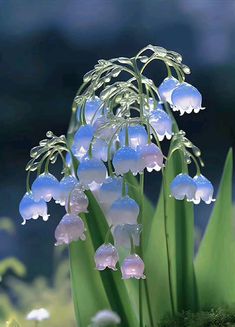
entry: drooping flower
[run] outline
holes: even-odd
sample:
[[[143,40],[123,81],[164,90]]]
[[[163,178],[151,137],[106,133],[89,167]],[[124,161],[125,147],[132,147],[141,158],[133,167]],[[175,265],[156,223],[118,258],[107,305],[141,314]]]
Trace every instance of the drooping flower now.
[[[108,143],[104,140],[100,138],[96,138],[95,142],[93,143],[92,152],[92,156],[97,159],[101,160],[105,162],[108,160]]]
[[[32,191],[33,197],[35,201],[39,201],[41,199],[46,200],[44,201],[49,202],[52,198],[55,199],[58,197],[59,186],[59,182],[56,178],[56,177],[49,173],[43,173],[38,176],[34,181],[32,185]]]
[[[205,202],[206,204],[210,204],[212,202],[216,200],[213,198],[214,189],[212,183],[205,177],[201,174],[200,175],[196,175],[193,179],[195,181],[196,185],[196,191],[194,199],[192,200],[195,204],[199,204],[201,200]]]
[[[153,143],[151,143],[139,148],[137,151],[139,154],[140,159],[139,162],[139,170],[144,170],[142,169],[147,168],[147,171],[151,172],[154,170],[159,171],[164,166],[163,161],[163,155],[160,149]]]
[[[74,137],[74,142],[71,149],[75,157],[79,159],[83,158],[87,153],[89,149],[92,139],[94,135],[94,131],[92,126],[90,125],[83,125],[85,126],[81,126],[75,134]]]
[[[124,224],[122,225],[118,225],[114,227],[113,234],[114,238],[115,246],[119,248],[119,247],[123,247],[129,250],[131,250],[131,237],[134,245],[135,246],[139,246],[140,237],[141,229],[141,225],[137,224]]]
[[[174,89],[179,85],[179,81],[176,78],[172,77],[168,77],[163,80],[163,81],[160,85],[158,89],[161,99],[164,102],[168,102],[170,105],[171,103],[171,96]]]
[[[114,124],[105,116],[102,116],[95,121],[93,127],[96,135],[101,138],[107,141],[112,137],[114,133],[116,128]]]
[[[134,126],[130,126],[127,128],[128,136],[128,142],[130,147],[134,149],[138,148],[136,147],[138,146],[142,146],[148,143],[148,135],[146,130],[144,126],[140,125],[136,125]],[[124,147],[126,143],[126,128],[122,128],[122,129],[119,134],[119,139],[121,146],[123,146]]]
[[[110,310],[104,310],[97,312],[95,316],[91,319],[92,327],[102,327],[115,325],[121,323],[121,320],[119,316],[114,312]]]
[[[66,210],[68,213],[75,214],[84,213],[88,212],[88,208],[89,202],[87,197],[82,188],[78,183],[72,190],[69,195],[66,201]]]
[[[146,277],[144,274],[144,268],[145,268],[143,260],[136,254],[131,254],[125,258],[123,263],[121,267],[122,277],[122,279],[136,278],[137,279],[145,279]]]
[[[179,200],[183,200],[185,197],[188,201],[192,201],[195,197],[195,193],[197,188],[195,181],[187,174],[185,174],[181,173],[174,178],[170,186],[171,191],[171,195],[176,199]]]
[[[61,204],[59,205],[64,206],[65,205],[70,193],[75,186],[78,182],[78,180],[73,176],[69,175],[62,178],[59,184],[58,196],[57,197],[55,202]]]
[[[157,109],[152,111],[150,117],[149,116],[149,121],[151,126],[155,131],[157,135],[159,140],[161,141],[166,137],[167,139],[171,139],[172,135],[172,121],[170,117],[164,110],[157,108]]]
[[[87,124],[91,124],[92,123],[98,118],[102,115],[102,102],[100,98],[96,96],[90,99],[87,99],[83,111],[84,109],[85,119]],[[81,108],[79,106],[77,109],[77,120],[80,121],[81,112]]]
[[[99,184],[102,184],[106,178],[106,174],[107,174],[106,168],[103,162],[102,161],[95,158],[91,158],[85,157],[80,163],[78,167],[77,174],[81,184],[85,186],[83,187],[89,188],[89,183],[90,185],[93,181]]]
[[[197,113],[201,110],[206,109],[202,107],[202,96],[200,92],[193,86],[185,82],[178,85],[172,93],[171,97],[171,101],[173,108],[174,111],[180,111],[181,116],[185,113],[191,113],[193,110],[196,114]]]
[[[124,224],[137,224],[137,220],[139,213],[139,207],[135,200],[131,199],[128,195],[123,197],[118,199],[119,200],[114,201],[107,214],[107,218],[110,223],[114,226]]]
[[[85,231],[85,227],[83,222],[82,219],[78,216],[74,214],[65,214],[58,225],[57,226],[55,231],[56,245],[55,243],[56,246],[64,244],[69,245],[72,241],[76,241],[80,239],[83,240],[87,239],[84,233]]]
[[[105,244],[107,243],[103,244],[96,250],[94,258],[95,260],[96,265],[96,269],[101,271],[108,267],[109,268],[113,270],[117,270],[116,267],[116,265],[119,259],[117,250],[116,249],[111,243]]]
[[[46,320],[50,318],[50,314],[45,308],[41,308],[39,309],[35,309],[29,312],[26,317],[26,320],[41,321]]]
[[[98,201],[101,203],[109,203],[111,204],[116,200],[121,197],[122,191],[123,178],[121,177],[108,177],[101,186],[97,195]]]
[[[49,216],[47,212],[47,203],[42,199],[36,202],[33,197],[31,193],[26,193],[22,199],[19,205],[19,211],[23,219],[23,223],[21,224],[25,224],[27,219],[28,220],[32,219],[36,219],[40,216],[42,217],[44,221],[47,221]]]
[[[118,175],[122,175],[130,171],[135,175],[138,173],[138,162],[139,158],[137,153],[135,150],[128,146],[124,146],[119,149],[114,155],[113,160],[113,165],[115,169],[115,173]]]

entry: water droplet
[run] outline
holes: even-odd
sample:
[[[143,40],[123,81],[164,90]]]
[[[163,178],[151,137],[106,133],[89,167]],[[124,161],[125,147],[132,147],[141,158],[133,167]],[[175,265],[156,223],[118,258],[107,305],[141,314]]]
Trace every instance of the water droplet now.
[[[52,131],[47,131],[46,136],[49,138],[53,137],[54,135]]]

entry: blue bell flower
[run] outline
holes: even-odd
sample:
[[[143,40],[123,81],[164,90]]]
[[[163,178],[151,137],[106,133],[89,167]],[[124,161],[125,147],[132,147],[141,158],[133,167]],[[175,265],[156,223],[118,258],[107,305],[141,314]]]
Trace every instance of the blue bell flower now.
[[[158,108],[158,109],[152,111],[150,116],[149,119],[149,123],[156,133],[158,137],[159,141],[161,141],[166,137],[167,139],[171,139],[173,133],[172,132],[172,121],[169,115],[163,110]]]
[[[160,97],[163,102],[168,102],[170,105],[171,103],[171,96],[174,89],[180,84],[178,80],[175,78],[171,76],[164,79],[162,83],[160,85],[158,89]]]
[[[113,135],[114,134],[117,127],[113,124],[111,122],[106,116],[102,116],[95,121],[93,126],[96,136],[107,141],[111,140],[110,139]]]
[[[145,265],[144,264],[143,260],[136,254],[132,254],[130,255],[124,259],[124,261],[121,267],[122,277],[122,279],[128,279],[132,278],[139,279],[145,279],[146,277],[144,274]]]
[[[152,172],[153,170],[160,171],[164,165],[163,162],[163,155],[160,149],[154,143],[150,143],[137,149],[137,153],[139,154],[140,161],[139,159],[139,171],[145,170],[143,169],[147,167],[147,171]]]
[[[79,159],[79,160],[84,157],[87,153],[89,149],[92,139],[94,135],[94,131],[92,126],[90,125],[83,125],[85,126],[81,126],[75,134],[74,137],[74,142],[71,149],[75,157]]]
[[[122,175],[129,172],[130,171],[135,175],[139,172],[138,169],[138,163],[139,157],[136,151],[130,147],[128,146],[124,146],[119,149],[114,155],[113,160],[113,164],[115,171],[116,175]]]
[[[111,205],[113,202],[121,197],[122,193],[123,178],[121,177],[108,177],[101,186],[97,194],[97,198],[100,203],[105,204]]]
[[[87,100],[85,104],[84,110],[85,114],[85,119],[87,124],[91,124],[92,123],[102,115],[102,100],[98,97],[96,96],[92,98]],[[77,109],[77,120],[80,121],[80,115],[81,109],[79,106]]]
[[[206,108],[202,108],[202,96],[200,92],[193,86],[189,84],[184,82],[185,83],[182,83],[172,92],[171,99],[172,106],[174,111],[180,111],[181,116],[185,113],[189,113],[193,112],[197,113],[201,110],[205,109]]]
[[[134,246],[139,246],[141,229],[142,229],[141,225],[137,224],[124,224],[122,225],[116,225],[113,231],[113,234],[115,245],[118,248],[123,247],[129,250],[131,250],[131,237],[133,242]]]
[[[56,245],[55,243],[56,246],[64,244],[69,245],[72,241],[76,241],[80,239],[83,240],[87,239],[84,233],[85,231],[85,227],[83,222],[81,218],[78,216],[74,214],[65,214],[61,221],[60,222],[57,226],[55,231]]]
[[[129,146],[134,149],[138,148],[136,147],[138,146],[142,146],[148,143],[148,135],[146,130],[144,126],[142,125],[136,125],[134,126],[129,126],[128,129],[128,138]],[[122,128],[122,129],[119,134],[119,139],[121,146],[125,146],[126,142],[126,128]]]
[[[42,217],[44,221],[47,221],[49,216],[47,212],[47,204],[44,200],[40,199],[40,200],[36,202],[33,197],[31,193],[26,193],[22,199],[19,205],[19,211],[23,219],[23,226],[26,222],[26,220],[35,219],[36,219],[40,216]]]
[[[93,181],[94,182],[98,184],[102,184],[106,178],[107,172],[106,168],[103,162],[102,161],[95,158],[91,158],[85,157],[80,163],[78,167],[77,174],[81,184],[86,188],[89,188],[89,183],[90,185]]]
[[[187,174],[185,174],[181,173],[174,178],[170,186],[171,191],[171,195],[176,199],[179,200],[183,200],[185,197],[188,201],[192,201],[195,197],[195,195],[197,187],[195,181]]]
[[[213,198],[214,189],[212,183],[205,177],[201,174],[200,175],[196,175],[193,179],[196,184],[196,191],[194,199],[192,200],[195,204],[199,204],[201,200],[205,202],[206,204],[210,204],[212,202],[216,200]]]
[[[92,156],[97,159],[101,160],[105,162],[107,162],[108,158],[108,144],[105,140],[98,138],[96,138],[93,144],[92,149]]]
[[[89,201],[80,184],[76,184],[74,188],[71,191],[68,197],[67,196],[65,207],[67,212],[73,214],[77,215],[81,213],[85,213],[89,211],[88,210]]]
[[[119,259],[118,253],[116,249],[112,244],[108,243],[109,244],[102,244],[96,251],[94,257],[96,265],[96,269],[101,271],[107,268],[109,268],[115,271],[116,270],[116,265]]]
[[[139,213],[139,207],[135,200],[134,200],[128,196],[123,196],[125,197],[120,198],[113,202],[107,214],[107,218],[110,223],[110,224],[114,226],[124,224],[137,224],[137,220]]]
[[[78,182],[78,180],[73,176],[69,175],[62,178],[59,184],[59,188],[57,197],[55,202],[63,206],[65,205],[70,193]]]
[[[41,199],[45,200],[47,202],[51,201],[52,198],[56,200],[58,198],[59,188],[59,181],[52,174],[48,173],[43,173],[38,176],[34,181],[32,185],[32,191],[33,197],[35,201],[39,201]]]

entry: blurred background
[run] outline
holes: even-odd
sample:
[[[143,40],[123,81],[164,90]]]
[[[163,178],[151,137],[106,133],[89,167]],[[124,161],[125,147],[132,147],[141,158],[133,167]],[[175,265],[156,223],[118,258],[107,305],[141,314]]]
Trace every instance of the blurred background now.
[[[39,1],[25,0],[0,0],[0,135],[1,172],[0,177],[0,218],[11,218],[0,231],[0,259],[15,256],[27,267],[22,283],[38,283],[23,310],[31,303],[37,303],[42,306],[46,300],[40,295],[43,291],[42,283],[51,287],[53,296],[57,298],[53,291],[58,257],[65,257],[54,250],[54,229],[64,211],[59,209],[51,210],[51,218],[47,224],[40,221],[30,222],[22,228],[18,208],[19,202],[25,191],[25,166],[29,158],[29,150],[45,137],[46,131],[51,130],[56,134],[65,134],[68,126],[73,98],[82,80],[82,76],[93,67],[97,60],[120,56],[132,56],[149,43],[182,53],[184,63],[190,67],[192,72],[187,81],[197,87],[203,95],[203,105],[208,109],[197,114],[185,115],[177,120],[181,128],[187,132],[187,136],[201,149],[206,166],[204,172],[217,188],[227,150],[235,143],[235,15],[235,0],[200,0],[196,1],[180,0],[171,1],[157,0],[121,0],[117,1],[103,0],[43,0]],[[0,291],[7,295],[13,303],[17,303],[21,293],[11,278],[15,274],[24,275],[24,267],[16,267],[4,277]],[[196,208],[197,219],[196,223],[201,229],[205,227],[211,207],[202,204]],[[153,65],[149,75],[159,84],[164,77],[158,73],[158,68]],[[154,183],[148,184],[147,192],[154,202],[157,198]]]

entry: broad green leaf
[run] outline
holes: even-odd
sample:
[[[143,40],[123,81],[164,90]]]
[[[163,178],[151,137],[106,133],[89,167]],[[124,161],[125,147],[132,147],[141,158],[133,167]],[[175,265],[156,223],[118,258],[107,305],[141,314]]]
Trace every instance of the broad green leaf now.
[[[225,304],[230,305],[235,302],[235,247],[232,222],[232,169],[233,165],[232,154],[232,150],[230,150],[227,157],[224,168],[217,197],[210,220],[203,239],[201,243],[195,263],[196,276],[199,300],[201,310],[207,307],[221,306]]]

